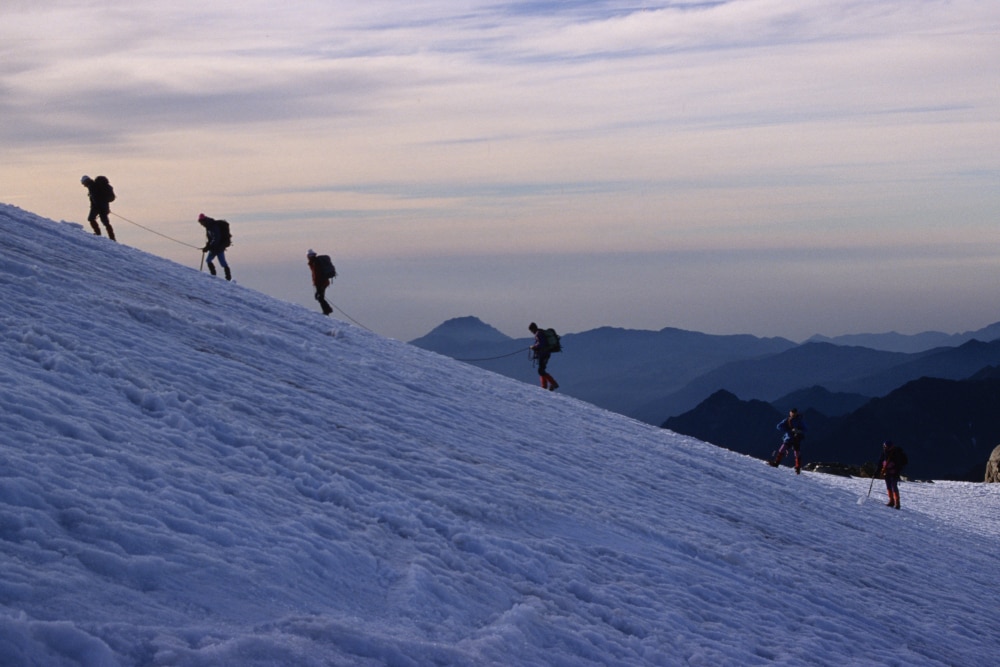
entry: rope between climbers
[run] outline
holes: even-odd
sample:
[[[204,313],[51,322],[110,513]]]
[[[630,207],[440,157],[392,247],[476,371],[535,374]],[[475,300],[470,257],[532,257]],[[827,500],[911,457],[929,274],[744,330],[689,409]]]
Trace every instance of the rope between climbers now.
[[[192,249],[203,251],[202,258],[204,260],[204,248],[192,245],[169,236],[138,223],[112,211],[111,214],[120,219],[131,224],[169,240]],[[353,318],[336,305],[333,307],[349,320],[358,326],[370,332],[375,333],[373,330],[367,327]]]
[[[460,361],[466,362],[487,361],[493,360],[500,359],[512,356],[522,353],[526,349],[531,349],[529,348],[523,348],[508,354],[493,357],[483,358],[454,358],[455,360]]]
[[[164,238],[184,246],[197,250],[202,250],[202,248],[179,240],[166,235],[122,216],[112,211],[111,214],[120,219]]]
[[[339,307],[335,304],[330,304],[345,317],[352,322],[358,326],[372,333],[376,333],[373,330],[367,327],[356,320],[345,312]]]

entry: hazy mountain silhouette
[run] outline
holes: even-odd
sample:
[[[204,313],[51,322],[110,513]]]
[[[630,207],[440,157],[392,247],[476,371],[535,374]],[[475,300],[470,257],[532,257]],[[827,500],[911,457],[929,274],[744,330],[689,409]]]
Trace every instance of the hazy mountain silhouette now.
[[[662,426],[678,433],[693,436],[719,446],[763,459],[770,458],[781,443],[782,434],[777,427],[788,411],[780,409],[770,403],[754,399],[744,401],[728,391],[719,390],[689,412],[666,420]],[[829,418],[811,408],[800,409],[808,429],[807,440],[812,440],[816,433],[828,433],[831,427]],[[814,457],[806,460],[820,460]]]
[[[986,461],[1000,438],[1000,380],[998,368],[992,367],[967,380],[921,378],[908,383],[883,397],[872,399],[850,414],[832,418],[808,408],[804,413],[808,434],[802,449],[804,460],[860,465],[878,460],[881,442],[889,438],[906,449],[911,460],[906,472],[909,477],[982,481]],[[785,412],[769,403],[757,400],[742,400],[727,391],[718,391],[686,414],[670,418],[662,424],[665,428],[743,453],[761,458],[768,458],[781,439],[775,427]]]
[[[973,340],[954,348],[940,348],[913,355],[901,363],[869,374],[850,381],[832,382],[826,385],[830,390],[859,393],[875,396],[883,395],[912,380],[922,377],[933,377],[949,379],[964,379],[988,366],[1000,364],[1000,340],[985,342]]]
[[[847,463],[859,463],[877,458],[879,445],[884,439],[890,439],[905,447],[910,459],[909,475],[921,478],[950,479],[982,481],[987,459],[1000,439],[1000,379],[955,380],[925,377],[910,382],[882,397],[874,399],[858,410],[834,422],[828,436],[815,438],[816,455]]]
[[[887,370],[904,363],[913,357],[902,353],[886,352],[857,347],[843,347],[827,343],[807,343],[771,356],[732,362],[719,367],[697,378],[678,391],[666,394],[641,406],[637,414],[639,418],[652,423],[662,423],[664,419],[681,414],[691,409],[719,389],[724,389],[744,399],[757,399],[770,402],[794,391],[819,385],[832,389],[869,375],[874,371]],[[854,385],[852,392],[866,394],[862,388]]]
[[[589,331],[563,335],[564,352],[554,356],[549,369],[561,384],[560,391],[608,409],[654,424],[687,412],[721,389],[743,399],[757,399],[781,406],[814,407],[823,414],[836,417],[857,409],[867,398],[882,396],[906,383],[924,376],[961,379],[988,365],[1000,365],[1000,342],[967,341],[959,346],[899,352],[813,341],[798,345],[784,338],[760,338],[748,335],[719,336],[670,328],[654,331],[603,327]],[[528,348],[532,338],[511,338],[473,316],[452,319],[410,343],[525,382],[537,383]],[[872,337],[895,341],[897,347],[915,348],[941,340],[962,340],[972,335],[995,336],[1000,329],[1000,322],[980,330],[954,336],[882,334]],[[864,340],[863,335],[832,340]]]
[[[468,316],[451,319],[443,323],[424,336],[409,342],[423,349],[434,351],[455,358],[459,358],[469,355],[496,354],[502,351],[510,351],[513,339],[475,317]]]
[[[869,401],[871,397],[853,393],[837,392],[832,392],[819,385],[803,389],[797,390],[774,401],[772,403],[780,412],[785,413],[792,408],[797,408],[801,410],[812,409],[827,416],[834,417],[845,415],[856,410]]]
[[[806,342],[826,342],[838,345],[866,347],[871,349],[896,352],[915,353],[939,347],[956,347],[971,340],[989,341],[1000,338],[1000,321],[978,330],[955,334],[932,331],[909,335],[892,332],[877,334],[854,334],[831,337],[815,335]]]
[[[748,335],[719,336],[670,328],[654,331],[603,327],[581,333],[562,335],[563,352],[553,356],[549,369],[561,384],[560,391],[610,410],[635,417],[638,407],[660,392],[677,390],[701,375],[732,361],[769,355],[795,347],[795,342],[779,338],[760,338]],[[510,377],[537,384],[528,348],[532,341],[530,337],[515,339],[507,337],[473,316],[449,320],[422,337],[411,341],[415,346],[434,351]],[[546,327],[551,324],[539,321],[539,326]]]
[[[759,400],[744,401],[728,391],[720,390],[706,399],[693,410],[667,420],[662,426],[678,433],[689,435],[722,447],[760,458],[769,458],[779,441],[776,426],[784,414],[770,404]]]
[[[742,398],[786,403],[782,396],[810,387],[820,386],[834,393],[873,397],[882,396],[910,381],[924,377],[935,377],[947,379],[965,379],[986,366],[1000,364],[1000,341],[988,342],[970,341],[956,348],[940,348],[913,354],[887,352],[856,347],[842,347],[826,343],[808,343],[770,357],[734,362],[720,367],[696,379],[679,391],[650,402],[640,408],[636,416],[646,421],[657,421],[656,414],[664,416],[659,421],[685,412],[719,389],[725,389]]]

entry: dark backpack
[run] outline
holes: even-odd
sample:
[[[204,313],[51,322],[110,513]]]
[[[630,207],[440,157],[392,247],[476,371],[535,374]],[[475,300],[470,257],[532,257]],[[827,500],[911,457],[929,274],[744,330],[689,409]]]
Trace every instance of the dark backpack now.
[[[215,226],[216,232],[215,237],[215,241],[219,248],[229,248],[232,244],[232,237],[229,223],[225,220],[215,220]]]
[[[337,273],[334,265],[329,255],[317,255],[314,260],[318,277],[328,279],[332,279],[336,277]]]
[[[901,472],[905,467],[908,463],[908,458],[904,450],[897,446],[894,456],[896,464],[897,471]]]
[[[103,195],[103,199],[109,203],[114,202],[116,198],[113,188],[105,176],[98,176],[94,181],[95,183],[100,189]]]
[[[550,353],[561,352],[561,341],[560,337],[553,328],[548,328],[543,331],[546,348],[546,351]]]

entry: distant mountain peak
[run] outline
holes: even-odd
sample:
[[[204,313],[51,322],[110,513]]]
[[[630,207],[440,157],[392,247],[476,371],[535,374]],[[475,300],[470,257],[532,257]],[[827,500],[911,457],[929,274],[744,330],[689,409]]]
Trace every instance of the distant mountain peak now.
[[[426,335],[409,342],[419,346],[423,343],[446,340],[464,343],[498,343],[513,340],[508,336],[504,334],[494,327],[485,323],[476,316],[464,316],[450,319],[437,326]]]

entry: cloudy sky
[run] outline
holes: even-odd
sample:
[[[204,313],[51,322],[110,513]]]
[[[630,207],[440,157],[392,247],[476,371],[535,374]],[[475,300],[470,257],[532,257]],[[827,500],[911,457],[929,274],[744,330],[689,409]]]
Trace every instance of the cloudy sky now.
[[[120,241],[198,269],[203,234],[195,219],[200,212],[232,221],[236,244],[227,255],[241,284],[315,308],[304,256],[309,247],[332,255],[340,271],[330,299],[347,315],[378,333],[409,341],[449,318],[472,314],[517,337],[533,319],[570,333],[605,325],[655,329],[670,326],[716,333],[750,333],[802,339],[814,333],[966,331],[1000,319],[1000,3],[975,0],[625,2],[431,0],[350,2],[245,0],[231,3],[5,0],[0,11],[0,200],[57,220],[84,222],[88,203],[79,176],[107,174],[119,195],[113,220]]]

